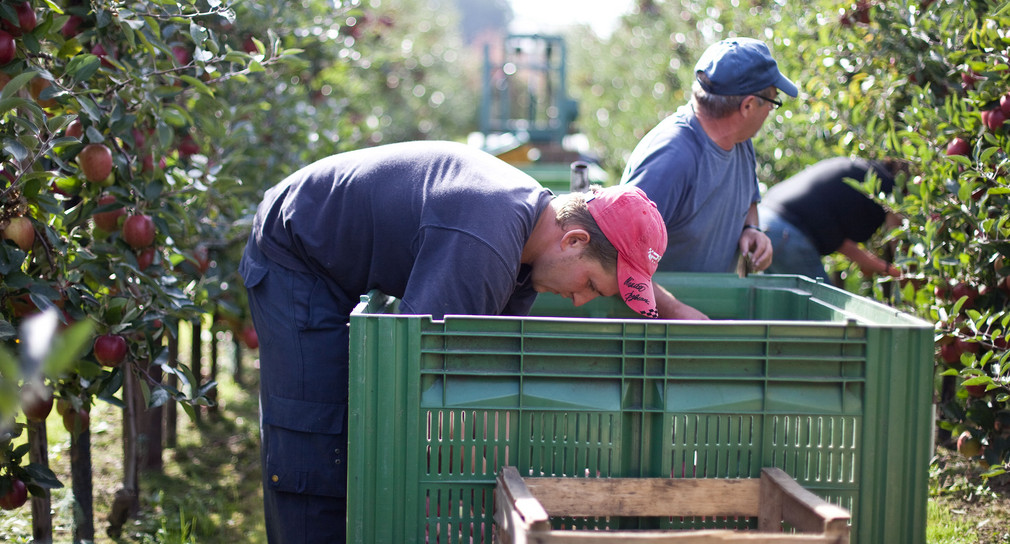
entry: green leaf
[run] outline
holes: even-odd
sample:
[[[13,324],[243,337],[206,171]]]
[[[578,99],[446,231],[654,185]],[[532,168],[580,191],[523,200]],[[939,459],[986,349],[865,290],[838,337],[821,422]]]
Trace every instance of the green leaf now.
[[[148,403],[148,408],[155,408],[163,405],[173,400],[173,396],[169,390],[162,387],[160,387],[153,390],[150,395],[150,399]]]
[[[24,72],[12,78],[4,87],[2,93],[0,93],[0,99],[4,99],[9,98],[35,77],[39,74],[33,71],[27,71],[29,72]]]
[[[31,101],[18,97],[8,98],[0,99],[0,115],[1,115],[16,108],[28,105]]]
[[[84,54],[75,56],[71,59],[66,68],[67,75],[71,77],[74,85],[78,85],[83,82],[87,81],[97,72],[101,65],[101,61],[98,56],[90,54]]]
[[[34,484],[44,489],[62,488],[63,484],[59,480],[55,474],[49,467],[36,463],[31,463],[23,468]]]
[[[17,160],[22,161],[28,157],[30,153],[28,149],[17,140],[9,139],[5,139],[4,142],[3,149]]]
[[[202,82],[202,81],[194,77],[187,75],[181,75],[180,78],[194,87],[202,94],[212,97],[214,96],[213,90]]]

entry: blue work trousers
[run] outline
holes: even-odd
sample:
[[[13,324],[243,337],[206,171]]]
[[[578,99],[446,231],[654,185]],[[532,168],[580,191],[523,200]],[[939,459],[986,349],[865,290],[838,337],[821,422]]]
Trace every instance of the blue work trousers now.
[[[322,279],[313,274],[289,270],[265,258],[253,244],[248,244],[240,269],[248,293],[251,312],[260,343],[260,424],[265,516],[268,541],[272,544],[340,543],[345,541],[346,521],[346,480],[349,315],[341,315],[339,300]]]
[[[773,245],[773,259],[771,264],[764,272],[771,274],[790,274],[803,275],[814,279],[827,277],[822,257],[814,243],[804,232],[776,213],[769,209],[759,206],[759,215],[761,227],[765,230]]]

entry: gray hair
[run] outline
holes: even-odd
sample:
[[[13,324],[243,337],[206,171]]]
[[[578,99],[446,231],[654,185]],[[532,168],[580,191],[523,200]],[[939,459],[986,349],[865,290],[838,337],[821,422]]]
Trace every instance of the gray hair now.
[[[708,78],[703,72],[698,72],[692,87],[692,99],[694,103],[706,116],[717,119],[727,117],[738,110],[743,101],[748,95],[717,95],[709,93],[703,88],[702,83],[709,84]],[[768,95],[769,91],[774,92],[775,87],[771,86],[753,94],[754,96],[763,97]]]

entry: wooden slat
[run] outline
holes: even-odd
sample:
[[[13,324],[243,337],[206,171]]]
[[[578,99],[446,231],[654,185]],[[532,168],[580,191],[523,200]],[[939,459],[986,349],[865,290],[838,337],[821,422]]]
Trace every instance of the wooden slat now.
[[[515,467],[503,467],[496,481],[494,519],[498,527],[498,540],[504,544],[615,544],[633,542],[656,544],[717,544],[731,542],[750,544],[849,544],[848,511],[809,492],[779,468],[765,468],[760,479],[579,478],[521,478]],[[694,516],[715,517],[730,516],[759,517],[759,532],[725,530],[589,531],[551,530],[548,513],[558,517],[658,516],[665,517]],[[783,521],[806,533],[781,533]]]
[[[556,530],[544,532],[531,532],[527,534],[525,542],[532,544],[618,544],[638,543],[657,544],[725,544],[729,543],[750,544],[834,544],[835,541],[821,535],[752,533],[724,530],[660,531],[563,531]]]
[[[759,479],[722,479],[614,478],[599,479],[585,478],[526,478],[526,485],[551,516],[593,517],[600,516],[732,516],[753,517],[758,516]]]
[[[781,501],[780,521],[784,521],[800,531],[814,533],[828,533],[837,534],[844,529],[844,533],[848,535],[848,523],[850,516],[847,510],[824,500],[800,485],[782,470],[775,468],[763,468],[762,479],[771,485],[763,487],[761,500]],[[781,498],[769,498],[772,489],[781,494]]]

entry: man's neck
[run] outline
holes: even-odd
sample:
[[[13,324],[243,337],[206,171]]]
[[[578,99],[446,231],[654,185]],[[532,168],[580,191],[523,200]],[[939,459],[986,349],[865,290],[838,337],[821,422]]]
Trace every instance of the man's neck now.
[[[556,199],[552,199],[542,210],[530,235],[523,247],[521,258],[521,264],[531,264],[542,254],[546,247],[556,239],[557,231],[561,228],[557,225],[556,218]]]
[[[722,149],[729,151],[738,143],[746,140],[739,140],[738,129],[740,123],[740,119],[734,119],[739,114],[733,114],[729,116],[718,119],[706,116],[699,108],[695,107],[694,111],[697,118],[704,131],[713,142]]]

